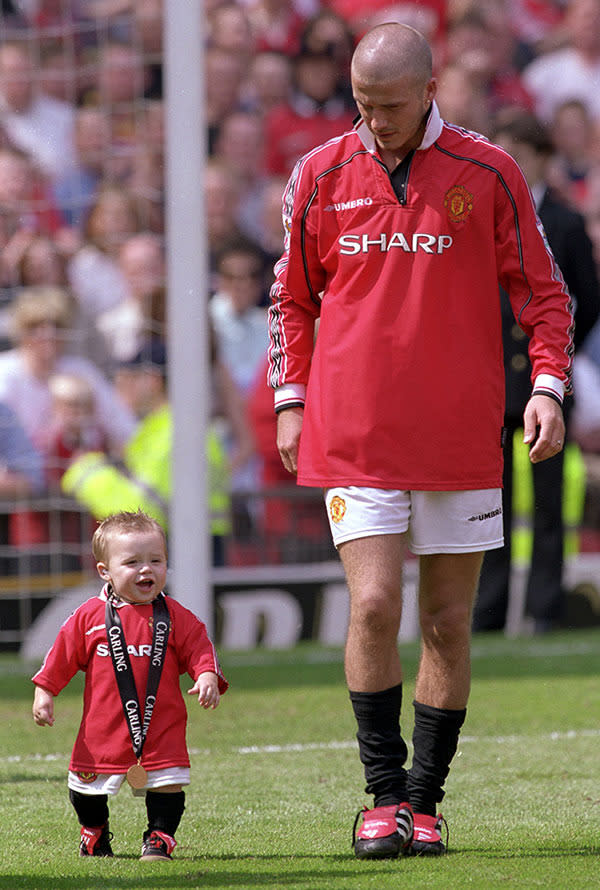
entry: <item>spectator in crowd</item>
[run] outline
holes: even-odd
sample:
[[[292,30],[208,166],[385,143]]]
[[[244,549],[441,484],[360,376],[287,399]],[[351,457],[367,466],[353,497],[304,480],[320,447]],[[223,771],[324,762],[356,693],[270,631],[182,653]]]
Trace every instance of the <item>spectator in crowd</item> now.
[[[264,258],[259,248],[247,241],[233,241],[223,247],[217,260],[217,291],[210,300],[209,307],[218,353],[241,392],[246,395],[254,382],[258,368],[262,363],[268,343],[267,320],[263,289],[264,273]]]
[[[267,148],[266,165],[267,171],[272,174],[289,175],[298,159],[312,148],[352,127],[355,113],[348,110],[338,88],[339,78],[338,64],[332,50],[317,52],[302,49],[294,58],[294,87],[292,96],[287,104],[274,108],[265,120],[265,140]]]
[[[282,52],[292,57],[299,51],[301,35],[306,19],[292,0],[251,0],[248,4],[248,12],[251,24],[255,37],[255,43],[257,51],[269,50]]]
[[[248,397],[255,380],[258,368],[262,364],[268,343],[266,308],[263,301],[264,258],[259,248],[249,242],[240,240],[227,243],[220,251],[217,262],[217,291],[210,300],[209,310],[217,353],[222,364],[231,378],[243,405],[244,416],[247,417]],[[254,499],[246,493],[256,491],[260,483],[259,462],[253,446],[252,453],[247,461],[236,468],[231,477],[231,488],[233,496],[233,514],[236,533],[242,536],[247,535],[255,519]],[[235,442],[231,440],[232,429],[225,440],[229,451]]]
[[[91,453],[74,460],[63,477],[62,484],[64,491],[78,500],[99,520],[118,510],[143,509],[168,529],[169,504],[171,492],[172,416],[168,402],[166,382],[166,353],[160,341],[155,339],[146,344],[132,360],[123,363],[117,373],[119,390],[137,416],[139,423],[133,435],[125,446],[122,463],[112,461],[104,452]],[[225,451],[214,429],[208,429],[206,448],[209,471],[209,504],[213,542],[213,557],[215,564],[223,564],[225,556],[225,539],[230,530],[229,473]]]
[[[10,542],[17,547],[28,548],[37,545],[49,544],[54,540],[60,540],[70,552],[68,559],[66,552],[61,563],[63,569],[80,570],[82,565],[80,555],[93,529],[88,517],[77,510],[67,508],[61,503],[60,480],[70,462],[78,456],[93,451],[109,451],[109,438],[97,415],[95,394],[90,380],[83,376],[71,372],[54,374],[49,378],[48,385],[51,396],[51,408],[45,455],[45,474],[50,506],[44,510],[23,508],[15,510],[10,520]],[[37,566],[41,571],[43,564],[42,560],[37,560]]]
[[[66,284],[66,259],[59,247],[57,241],[46,235],[38,235],[25,228],[11,244],[10,280],[14,287],[4,290],[4,304],[0,310],[0,349],[10,349],[11,306],[15,292],[20,286],[55,285],[63,288]],[[69,347],[79,346],[80,338],[74,329]]]
[[[157,318],[155,314],[159,301],[159,294],[164,294],[165,280],[165,263],[163,243],[160,237],[150,232],[143,232],[132,236],[123,243],[119,253],[119,265],[128,289],[128,294],[120,304],[99,316],[97,320],[97,329],[104,339],[112,364],[133,360],[149,337],[164,337],[164,318]],[[164,297],[160,302],[164,305]]]
[[[584,218],[568,206],[548,187],[547,170],[553,147],[547,131],[532,114],[512,112],[511,116],[498,120],[493,139],[515,158],[523,171],[530,187],[551,248],[575,303],[575,349],[579,349],[600,314],[600,293],[591,242],[586,233]],[[506,389],[503,494],[504,547],[486,552],[480,578],[478,598],[474,610],[473,626],[476,631],[504,629],[509,601],[511,574],[514,482],[513,440],[515,432],[522,427],[523,412],[530,394],[531,382],[531,365],[528,355],[528,339],[515,320],[507,294],[501,291]],[[564,617],[566,604],[563,580],[564,530],[563,517],[563,485],[565,452],[561,451],[548,460],[532,466],[534,501],[531,519],[533,540],[526,589],[525,613],[534,620],[534,631],[541,633],[556,627]],[[569,400],[564,407],[567,437],[571,404]]]
[[[511,25],[521,45],[528,48],[528,60],[556,48],[563,42],[562,29],[565,3],[561,0],[547,0],[549,2],[533,3],[528,0],[511,0],[509,8],[505,11],[510,15]]]
[[[219,47],[209,47],[205,50],[205,94],[206,100],[205,115],[208,131],[208,144],[209,152],[213,152],[219,129],[224,118],[233,111],[242,107],[241,93],[244,76],[244,60]]]
[[[67,286],[66,266],[66,257],[61,251],[56,241],[47,235],[37,234],[31,234],[29,240],[23,244],[23,249],[19,258],[17,268],[18,278],[18,285],[27,287],[42,285],[54,285],[62,287]]]
[[[243,103],[245,107],[258,113],[264,117],[274,108],[289,101],[292,85],[292,63],[290,57],[283,53],[266,50],[254,54],[249,64],[247,79],[243,93]]]
[[[490,131],[492,122],[486,95],[483,89],[466,69],[463,65],[453,62],[443,67],[438,78],[438,90],[436,96],[436,100],[443,118],[465,128],[484,135],[488,135]]]
[[[24,249],[29,243],[36,233],[62,238],[61,219],[52,202],[44,180],[40,178],[28,155],[19,149],[3,146],[0,150],[0,278],[5,285],[17,285],[17,267]]]
[[[133,40],[140,48],[142,54],[145,74],[144,79],[145,88],[144,96],[149,99],[157,100],[162,98],[163,92],[163,44],[164,16],[163,12],[164,0],[137,0],[133,3],[132,16],[132,22]]]
[[[84,230],[84,243],[68,263],[68,276],[70,285],[82,311],[91,319],[95,319],[102,313],[122,303],[128,296],[128,287],[118,263],[119,252],[126,239],[141,229],[137,205],[132,195],[117,185],[105,184],[99,188],[95,201],[90,210]]]
[[[84,107],[76,110],[74,137],[76,161],[72,168],[54,179],[52,190],[57,206],[67,224],[83,230],[88,215],[95,201],[98,189],[105,176],[110,143],[110,127],[106,112],[102,108]]]
[[[574,382],[576,397],[571,420],[571,432],[573,440],[581,447],[585,457],[594,456],[593,462],[596,478],[600,469],[600,407],[600,321],[598,321],[587,337],[574,359]]]
[[[463,68],[469,76],[476,91],[484,95],[489,114],[494,114],[504,107],[518,106],[528,110],[532,109],[533,101],[523,82],[515,63],[518,45],[510,23],[506,3],[493,1],[471,4],[463,15],[453,20],[448,29],[446,64],[456,64]]]
[[[438,56],[438,51],[446,36],[447,0],[407,0],[399,5],[389,0],[329,0],[327,5],[344,18],[358,40],[369,29],[380,23],[391,21],[401,22],[415,28],[425,35],[432,47],[434,58]]]
[[[0,499],[5,502],[0,508],[0,546],[4,547],[12,545],[10,525],[15,512],[15,507],[25,499],[41,495],[45,489],[44,461],[41,454],[33,445],[13,409],[0,400]],[[0,560],[0,569],[3,577],[17,572],[16,558],[2,556]]]
[[[44,466],[42,455],[34,446],[14,411],[6,402],[0,401],[0,497],[5,500],[15,500],[42,493],[45,487]],[[8,543],[5,535],[3,544]]]
[[[109,121],[110,139],[106,169],[110,179],[122,181],[129,175],[141,135],[138,124],[140,107],[143,101],[148,80],[148,74],[144,67],[140,49],[135,45],[116,40],[108,40],[101,43],[96,50],[96,77],[82,97],[81,104],[93,106],[104,110]]]
[[[0,353],[0,398],[13,408],[26,432],[44,456],[48,451],[52,412],[52,398],[49,382],[53,374],[60,372],[77,374],[88,380],[93,388],[100,422],[108,429],[111,448],[117,451],[123,446],[133,432],[135,420],[128,408],[122,403],[113,386],[86,356],[66,355],[65,346],[72,324],[72,302],[66,290],[54,287],[23,288],[17,296],[13,308],[13,326],[14,348]]]
[[[235,171],[221,159],[213,157],[209,159],[205,167],[204,178],[205,209],[209,255],[210,291],[216,290],[216,265],[217,257],[224,243],[242,237],[237,220],[238,216],[239,192]]]
[[[44,94],[35,86],[36,72],[27,42],[10,41],[0,45],[0,121],[14,145],[31,155],[43,173],[51,179],[72,167],[75,163],[74,132],[75,111],[72,103],[62,102]]]
[[[284,246],[284,234],[281,222],[281,203],[287,180],[282,176],[272,176],[267,179],[262,191],[258,220],[258,242],[266,258],[265,283],[267,291],[269,291],[274,279],[273,267],[280,257]]]
[[[256,241],[259,237],[259,221],[262,193],[267,181],[265,173],[265,144],[262,119],[256,112],[239,110],[231,113],[223,120],[215,145],[215,156],[229,165],[236,175],[238,188],[237,221],[240,230],[248,237]]]
[[[51,376],[48,383],[52,400],[48,460],[48,475],[55,482],[59,481],[71,460],[80,455],[92,451],[110,451],[110,437],[108,429],[103,425],[98,415],[95,392],[89,378],[73,373],[56,373]]]
[[[338,65],[339,81],[338,87],[340,91],[347,92],[350,72],[350,64],[355,42],[354,35],[346,20],[331,8],[323,8],[308,19],[302,32],[301,45],[309,51],[317,53],[326,52],[332,53]],[[351,100],[351,90],[349,96]]]
[[[55,100],[73,106],[77,104],[79,91],[78,84],[78,72],[73,67],[74,48],[74,40],[67,38],[69,49],[65,47],[65,41],[60,38],[53,39],[51,38],[40,41],[39,59],[36,65],[37,69],[37,85],[42,94]]]
[[[593,168],[597,168],[600,161],[600,154],[596,146],[596,138],[600,128],[600,121],[594,123],[584,103],[577,99],[564,101],[555,108],[550,127],[550,132],[555,151],[549,176],[554,187],[563,195],[565,199],[581,212],[584,208],[588,191],[590,174]]]
[[[568,0],[564,25],[567,38],[567,45],[539,56],[526,67],[523,73],[524,83],[534,98],[536,114],[544,124],[549,124],[557,107],[566,100],[579,99],[585,106],[594,121],[600,121],[600,0]]]
[[[244,78],[247,71],[249,62],[254,53],[254,33],[247,12],[244,7],[234,2],[225,2],[212,11],[208,18],[207,24],[209,45],[220,49],[241,59],[243,63]]]

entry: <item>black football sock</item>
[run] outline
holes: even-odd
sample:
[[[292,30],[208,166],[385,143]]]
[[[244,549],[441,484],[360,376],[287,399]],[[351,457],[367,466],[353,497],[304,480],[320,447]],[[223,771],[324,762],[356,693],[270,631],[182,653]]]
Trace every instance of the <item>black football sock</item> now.
[[[349,692],[358,727],[357,738],[359,746],[359,755],[364,767],[367,784],[365,789],[368,794],[374,794],[374,807],[401,803],[407,800],[407,776],[404,766],[407,755],[407,748],[400,731],[400,715],[402,699],[402,683],[389,689],[376,692]]]
[[[153,830],[161,831],[173,837],[178,827],[185,808],[185,792],[168,793],[157,791],[146,791],[146,806],[148,818],[148,829],[145,833],[145,837]]]
[[[69,798],[75,810],[80,824],[87,828],[95,828],[104,826],[108,822],[109,816],[109,812],[107,803],[108,797],[106,794],[102,795],[88,795],[69,789]]]
[[[466,717],[466,709],[456,710],[434,708],[414,701],[415,721],[413,735],[413,760],[408,775],[409,800],[415,812],[435,816],[437,805],[444,797],[443,786],[449,771],[450,765],[457,748],[460,731]]]

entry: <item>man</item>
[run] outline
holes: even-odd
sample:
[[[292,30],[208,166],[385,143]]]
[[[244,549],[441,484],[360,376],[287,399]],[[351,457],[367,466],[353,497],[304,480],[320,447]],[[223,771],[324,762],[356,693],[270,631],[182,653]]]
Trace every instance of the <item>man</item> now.
[[[586,232],[584,218],[565,203],[548,185],[547,168],[553,153],[553,146],[545,129],[531,113],[513,110],[499,117],[495,127],[494,140],[513,156],[520,166],[528,182],[550,246],[575,303],[575,319],[574,346],[578,352],[597,319],[600,307],[600,295],[592,244]],[[513,437],[522,425],[523,411],[529,397],[531,366],[528,357],[527,337],[515,321],[508,296],[501,289],[501,301],[506,389],[503,491],[504,547],[488,552],[484,559],[474,613],[473,630],[480,631],[504,629],[509,600],[513,517],[513,466],[518,466],[518,459],[513,462]],[[564,541],[563,510],[571,489],[564,465],[564,450],[547,461],[534,465],[525,479],[514,477],[515,489],[521,489],[520,500],[524,500],[523,490],[532,489],[531,516],[527,515],[532,527],[532,551],[527,578],[525,612],[532,619],[534,632],[543,633],[554,628],[566,617],[566,596],[562,581]],[[566,489],[563,498],[563,476]],[[564,418],[568,426],[568,410]]]
[[[270,311],[270,377],[278,413],[277,442],[285,466],[302,484],[323,486],[333,536],[345,570],[351,605],[345,657],[346,677],[357,722],[359,750],[374,808],[364,812],[354,848],[359,858],[395,857],[404,851],[431,854],[444,852],[436,811],[465,716],[470,680],[470,622],[483,551],[502,545],[501,491],[504,384],[498,280],[510,294],[515,314],[531,340],[534,390],[525,410],[524,429],[533,463],[559,453],[565,436],[560,402],[570,385],[572,316],[569,297],[537,223],[528,187],[514,160],[482,137],[443,122],[436,106],[431,51],[422,34],[407,26],[390,22],[370,30],[358,44],[351,65],[352,88],[361,118],[355,129],[313,150],[296,164],[283,199],[286,249],[277,267]],[[401,613],[403,560],[408,543],[420,559],[419,607],[422,651],[415,692],[414,755],[409,773],[404,768],[407,752],[399,727],[403,675],[396,645]],[[315,320],[321,318],[313,351]]]

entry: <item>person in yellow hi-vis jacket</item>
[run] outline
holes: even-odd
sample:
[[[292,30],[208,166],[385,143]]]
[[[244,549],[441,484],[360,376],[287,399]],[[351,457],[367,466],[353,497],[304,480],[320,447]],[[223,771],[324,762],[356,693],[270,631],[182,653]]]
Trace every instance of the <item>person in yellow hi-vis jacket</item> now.
[[[127,391],[128,398],[141,419],[131,439],[126,443],[121,461],[117,464],[102,452],[89,452],[74,460],[63,476],[61,483],[64,492],[84,505],[97,520],[119,511],[141,509],[159,521],[164,528],[168,530],[168,514],[171,491],[172,413],[167,400],[165,380],[166,357],[164,347],[157,341],[119,369],[120,386]],[[225,538],[231,532],[230,508],[230,477],[229,462],[223,445],[214,428],[209,427],[206,437],[206,455],[209,474],[208,487],[210,526],[213,544],[213,564],[224,564]]]

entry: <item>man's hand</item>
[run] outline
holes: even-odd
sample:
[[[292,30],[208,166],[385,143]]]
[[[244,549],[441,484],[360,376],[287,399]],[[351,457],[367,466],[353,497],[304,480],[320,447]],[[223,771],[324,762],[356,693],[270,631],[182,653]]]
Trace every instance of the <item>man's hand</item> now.
[[[293,407],[282,410],[277,417],[277,446],[284,466],[291,474],[296,474],[299,444],[303,420],[303,407]]]
[[[524,443],[533,443],[530,452],[530,462],[535,463],[540,462],[557,454],[564,447],[565,427],[561,406],[552,398],[544,395],[533,395],[528,402],[524,414]]]

